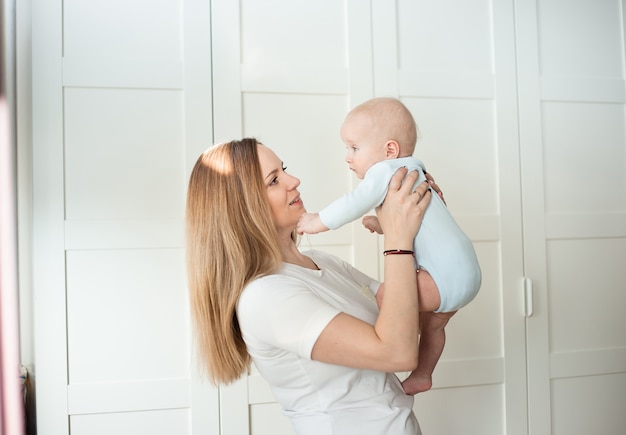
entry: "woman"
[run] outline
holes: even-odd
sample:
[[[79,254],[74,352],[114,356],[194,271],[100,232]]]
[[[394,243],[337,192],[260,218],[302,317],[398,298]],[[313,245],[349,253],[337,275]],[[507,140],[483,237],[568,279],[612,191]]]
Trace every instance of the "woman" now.
[[[282,162],[271,150],[252,138],[214,146],[200,156],[191,174],[187,198],[187,259],[192,311],[200,356],[213,383],[229,383],[244,375],[252,360],[271,388],[298,435],[349,434],[420,434],[420,429],[412,410],[413,398],[405,394],[394,372],[411,370],[417,363],[419,328],[419,305],[412,252],[412,241],[417,232],[431,195],[426,183],[410,192],[418,173],[400,169],[391,181],[387,198],[377,212],[384,234],[384,256],[385,297],[379,311],[375,299],[380,284],[336,257],[318,251],[300,252],[295,242],[295,229],[301,215],[306,211],[297,189],[301,181],[286,172]]]

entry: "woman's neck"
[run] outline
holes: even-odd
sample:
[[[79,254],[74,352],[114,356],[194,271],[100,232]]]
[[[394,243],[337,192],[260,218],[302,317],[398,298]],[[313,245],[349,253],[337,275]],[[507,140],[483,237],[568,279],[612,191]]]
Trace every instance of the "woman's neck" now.
[[[288,238],[281,238],[281,249],[282,261],[286,263],[292,264],[311,269],[315,270],[319,270],[319,269],[313,260],[309,257],[301,253],[296,245],[290,237]]]

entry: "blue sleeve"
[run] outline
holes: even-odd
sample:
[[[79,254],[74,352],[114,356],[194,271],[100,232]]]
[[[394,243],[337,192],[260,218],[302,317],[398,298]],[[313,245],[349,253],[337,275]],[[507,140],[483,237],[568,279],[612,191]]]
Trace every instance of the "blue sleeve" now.
[[[364,178],[355,189],[336,200],[319,212],[320,218],[326,227],[330,229],[336,229],[362,216],[369,211],[382,203],[386,195],[390,178],[396,172],[393,168],[383,162],[379,162],[371,167],[366,173]]]

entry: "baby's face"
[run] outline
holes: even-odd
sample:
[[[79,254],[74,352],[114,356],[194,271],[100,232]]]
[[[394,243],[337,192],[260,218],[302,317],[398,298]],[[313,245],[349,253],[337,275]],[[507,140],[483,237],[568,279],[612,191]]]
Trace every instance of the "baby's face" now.
[[[345,161],[349,164],[349,169],[353,171],[359,179],[362,179],[369,168],[374,164],[387,158],[385,154],[384,140],[379,140],[364,116],[353,116],[346,120],[341,129],[341,137],[346,146],[346,154]]]

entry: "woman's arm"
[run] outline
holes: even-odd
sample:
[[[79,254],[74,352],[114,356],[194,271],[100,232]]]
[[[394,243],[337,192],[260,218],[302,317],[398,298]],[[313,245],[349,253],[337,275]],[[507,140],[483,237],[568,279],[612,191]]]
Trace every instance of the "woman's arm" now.
[[[416,288],[417,284],[413,257],[409,255],[387,255],[384,259],[385,283],[385,297],[376,323],[372,325],[344,313],[337,315],[324,329],[315,343],[311,356],[315,360],[335,364],[390,372],[412,370],[417,364],[419,329],[419,307]],[[384,250],[394,249],[413,250],[413,239],[417,233],[430,198],[427,183],[423,183],[412,193],[411,189],[417,177],[417,172],[409,172],[404,183],[401,182],[408,170],[402,168],[396,172],[389,185],[389,191],[382,207],[378,209],[379,219],[385,233]]]

